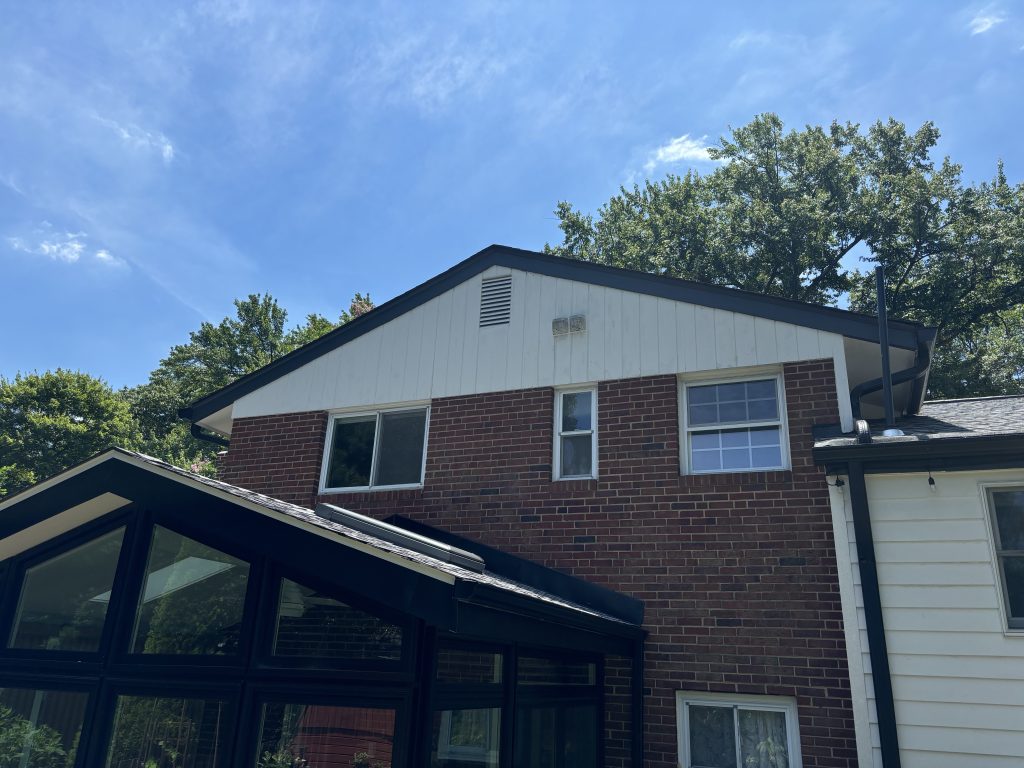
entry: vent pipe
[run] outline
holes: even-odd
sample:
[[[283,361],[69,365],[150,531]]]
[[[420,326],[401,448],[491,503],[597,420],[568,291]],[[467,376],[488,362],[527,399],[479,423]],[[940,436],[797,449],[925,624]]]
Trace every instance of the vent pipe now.
[[[885,286],[884,281],[884,269],[882,265],[878,265],[875,270],[877,306],[882,373],[883,396],[885,412],[885,426],[883,436],[899,436],[903,434],[896,426],[894,408],[890,362]]]

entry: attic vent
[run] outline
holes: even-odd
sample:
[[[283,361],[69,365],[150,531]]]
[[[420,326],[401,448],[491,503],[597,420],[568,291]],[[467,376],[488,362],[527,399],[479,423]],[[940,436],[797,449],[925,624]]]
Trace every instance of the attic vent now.
[[[512,282],[511,274],[502,277],[487,278],[482,281],[480,311],[480,327],[486,327],[506,324],[510,323]]]

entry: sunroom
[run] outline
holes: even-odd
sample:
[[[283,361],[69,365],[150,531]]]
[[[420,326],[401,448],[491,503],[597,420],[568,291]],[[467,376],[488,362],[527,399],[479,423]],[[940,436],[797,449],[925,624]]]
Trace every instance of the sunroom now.
[[[104,766],[112,768],[397,768],[404,765],[444,768],[589,768],[606,765],[639,765],[643,629],[640,602],[552,570],[399,517],[384,523],[335,508],[306,509],[189,473],[141,454],[112,450],[0,503],[0,634],[0,765],[33,768]]]

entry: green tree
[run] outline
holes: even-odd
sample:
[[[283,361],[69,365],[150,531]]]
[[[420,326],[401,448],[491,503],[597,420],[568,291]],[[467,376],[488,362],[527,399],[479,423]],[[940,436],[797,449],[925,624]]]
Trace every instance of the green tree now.
[[[852,308],[870,312],[874,306],[872,276],[846,267],[849,254],[886,267],[888,304],[892,316],[920,321],[940,328],[940,344],[930,379],[931,396],[960,396],[1024,391],[1021,310],[1024,294],[1024,185],[1009,185],[1001,167],[992,182],[966,186],[956,163],[931,158],[940,134],[930,122],[911,133],[895,119],[863,129],[850,123],[785,132],[780,118],[766,113],[734,131],[708,153],[720,165],[704,176],[693,172],[620,190],[592,217],[561,201],[556,210],[564,240],[545,249],[558,255],[739,288],[804,301],[835,305],[847,291]]]
[[[15,492],[81,461],[114,444],[130,448],[137,447],[139,435],[128,404],[102,380],[83,373],[59,369],[52,372],[17,375],[11,381],[0,376],[0,496]]]

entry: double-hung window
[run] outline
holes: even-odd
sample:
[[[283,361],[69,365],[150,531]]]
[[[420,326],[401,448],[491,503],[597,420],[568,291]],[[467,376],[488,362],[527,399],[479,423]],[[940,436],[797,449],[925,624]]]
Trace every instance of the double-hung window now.
[[[328,432],[327,447],[322,476],[321,486],[324,491],[372,489],[419,486],[423,480],[428,414],[427,406],[356,414],[339,414],[332,419]]]
[[[555,418],[554,475],[556,479],[596,478],[597,474],[597,394],[595,389],[556,391]]]
[[[680,756],[679,764],[685,768],[801,768],[796,706],[792,699],[765,696],[749,697],[727,694],[690,694],[680,691],[677,695],[677,721]]]
[[[1008,627],[1015,630],[1024,629],[1024,487],[996,487],[987,489],[999,578],[1002,589]]]
[[[780,380],[778,376],[729,381],[684,383],[682,387],[682,420],[684,428],[683,472],[694,473],[784,469],[787,465],[787,442]]]

